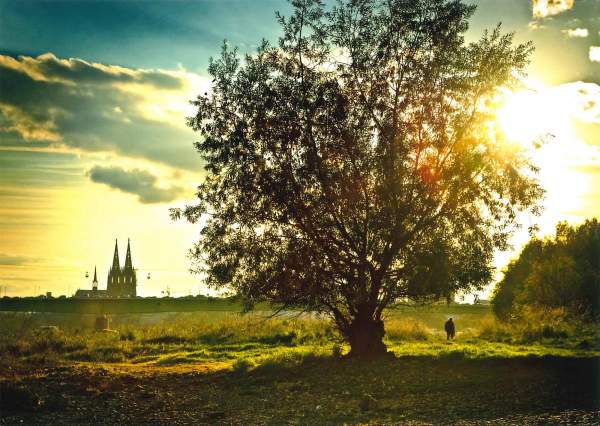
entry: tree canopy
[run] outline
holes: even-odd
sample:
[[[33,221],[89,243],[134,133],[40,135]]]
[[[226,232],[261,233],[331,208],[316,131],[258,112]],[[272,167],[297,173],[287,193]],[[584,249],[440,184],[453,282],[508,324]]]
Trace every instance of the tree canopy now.
[[[499,27],[483,34],[477,42],[466,44],[463,36],[475,7],[453,0],[344,0],[327,9],[320,0],[294,0],[292,16],[278,16],[283,33],[276,45],[263,41],[255,54],[241,57],[225,43],[220,58],[210,62],[209,72],[213,79],[212,91],[196,98],[197,114],[189,119],[189,125],[202,136],[195,145],[205,162],[206,178],[197,189],[198,203],[172,211],[173,216],[202,222],[201,238],[192,250],[196,270],[205,273],[209,287],[234,289],[250,304],[266,300],[289,307],[329,314],[356,355],[384,353],[383,309],[398,302],[442,297],[456,292],[479,290],[491,280],[493,250],[505,247],[519,211],[535,209],[541,190],[533,177],[535,170],[520,151],[507,149],[495,127],[492,107],[501,89],[516,84],[526,65],[531,45],[513,45],[512,34],[502,34]]]
[[[512,316],[518,317],[523,307],[532,307],[542,309],[563,308],[573,314],[582,315],[597,319],[600,317],[600,224],[596,218],[577,226],[571,226],[564,222],[557,224],[555,238],[539,239],[532,239],[523,249],[519,257],[511,262],[506,269],[503,278],[496,287],[492,301],[495,314],[502,319],[508,319]]]

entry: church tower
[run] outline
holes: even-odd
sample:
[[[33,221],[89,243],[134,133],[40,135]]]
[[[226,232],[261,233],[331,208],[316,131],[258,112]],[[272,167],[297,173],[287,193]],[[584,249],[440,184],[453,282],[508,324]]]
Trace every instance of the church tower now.
[[[125,264],[123,270],[133,270],[131,256],[130,241],[128,238],[128,242],[126,256]]]
[[[115,240],[115,248],[113,258],[113,262],[108,274],[107,287],[107,292],[110,297],[121,297],[121,291],[120,278],[121,273],[120,266],[117,240]]]
[[[98,288],[98,283],[97,276],[96,265],[94,271],[94,276],[92,284],[92,290],[95,292],[97,292]]]
[[[125,264],[122,270],[122,274],[124,283],[123,293],[125,297],[136,297],[136,287],[137,281],[135,269],[134,269],[132,264],[130,244],[129,238],[127,248]]]
[[[117,239],[115,242],[115,248],[112,265],[109,271],[107,285],[107,292],[109,297],[136,297],[136,291],[137,281],[136,272],[132,264],[130,243],[128,238],[128,242],[125,263],[123,268],[120,267]]]

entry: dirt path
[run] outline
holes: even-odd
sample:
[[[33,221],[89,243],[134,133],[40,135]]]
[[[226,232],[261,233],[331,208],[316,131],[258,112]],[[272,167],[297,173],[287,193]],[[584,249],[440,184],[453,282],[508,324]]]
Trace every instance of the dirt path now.
[[[353,361],[319,360],[295,367],[270,366],[241,374],[233,373],[222,364],[186,364],[163,367],[125,364],[103,365],[79,364],[3,374],[0,425],[55,425],[220,425],[255,425],[430,424],[484,425],[600,424],[598,359],[540,359],[471,361],[467,360],[439,360],[424,358],[391,360],[374,363],[361,363]]]

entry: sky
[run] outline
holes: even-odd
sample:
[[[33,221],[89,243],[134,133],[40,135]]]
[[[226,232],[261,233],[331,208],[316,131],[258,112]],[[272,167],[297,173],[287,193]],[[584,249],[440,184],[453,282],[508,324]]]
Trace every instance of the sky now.
[[[0,0],[0,293],[15,296],[52,293],[71,295],[79,288],[90,288],[94,267],[98,272],[100,287],[104,289],[116,238],[123,259],[129,237],[134,265],[138,269],[139,295],[159,296],[168,290],[175,296],[206,293],[200,276],[190,274],[187,251],[198,238],[199,226],[169,220],[169,209],[193,201],[196,186],[203,179],[202,164],[192,144],[201,137],[186,126],[186,118],[194,112],[188,101],[211,87],[206,71],[210,56],[218,56],[224,39],[244,53],[254,51],[262,38],[275,41],[280,33],[274,11],[289,14],[290,6],[283,0],[112,1],[78,0]],[[575,223],[600,215],[600,0],[472,0],[478,7],[467,34],[467,41],[477,40],[484,30],[501,22],[504,31],[514,31],[516,42],[534,41],[535,49],[522,90],[510,94],[498,117],[503,130],[515,141],[526,146],[541,135],[551,135],[541,147],[530,152],[540,171],[539,179],[547,192],[542,217],[522,216],[523,226],[540,225],[540,235],[550,234],[559,219]],[[497,254],[495,263],[500,271],[528,237],[522,231],[513,238],[514,250]]]

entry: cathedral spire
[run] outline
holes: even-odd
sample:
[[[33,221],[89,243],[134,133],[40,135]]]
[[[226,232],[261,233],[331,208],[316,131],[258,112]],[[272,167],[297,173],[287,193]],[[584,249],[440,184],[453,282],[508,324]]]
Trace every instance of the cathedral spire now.
[[[126,256],[125,264],[124,269],[127,270],[131,270],[133,269],[132,264],[131,256],[130,243],[129,238],[128,240]]]
[[[94,276],[93,280],[92,285],[93,290],[97,290],[98,284],[97,276],[96,265],[94,271]]]
[[[115,241],[115,249],[114,253],[113,262],[111,269],[115,271],[119,271],[120,269],[120,265],[118,251],[117,238]]]

